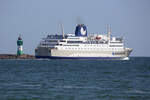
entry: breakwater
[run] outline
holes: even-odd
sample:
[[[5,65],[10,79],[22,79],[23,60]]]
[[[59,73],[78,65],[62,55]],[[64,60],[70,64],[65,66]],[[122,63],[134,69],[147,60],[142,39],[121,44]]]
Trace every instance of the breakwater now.
[[[23,55],[9,54],[0,54],[0,59],[36,59],[34,55],[23,54]]]

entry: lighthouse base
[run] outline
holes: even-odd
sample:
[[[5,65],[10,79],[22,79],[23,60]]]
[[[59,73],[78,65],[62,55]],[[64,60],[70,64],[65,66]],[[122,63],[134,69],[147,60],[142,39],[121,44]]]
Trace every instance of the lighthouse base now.
[[[17,55],[23,55],[23,51],[18,50],[17,53]]]

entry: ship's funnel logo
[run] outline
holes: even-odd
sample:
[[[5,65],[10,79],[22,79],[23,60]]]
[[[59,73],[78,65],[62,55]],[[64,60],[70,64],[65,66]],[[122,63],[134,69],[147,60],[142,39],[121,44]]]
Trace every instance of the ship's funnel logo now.
[[[87,36],[87,29],[85,25],[84,24],[80,24],[76,26],[75,35],[76,36]]]
[[[86,34],[86,30],[83,29],[83,27],[81,27],[80,31],[82,35],[85,35]]]

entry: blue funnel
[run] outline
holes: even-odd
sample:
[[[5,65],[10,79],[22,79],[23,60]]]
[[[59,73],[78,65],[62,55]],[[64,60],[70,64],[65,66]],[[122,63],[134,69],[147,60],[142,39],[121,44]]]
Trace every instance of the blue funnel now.
[[[79,24],[76,26],[75,35],[76,36],[87,36],[87,29],[85,25],[83,24]]]

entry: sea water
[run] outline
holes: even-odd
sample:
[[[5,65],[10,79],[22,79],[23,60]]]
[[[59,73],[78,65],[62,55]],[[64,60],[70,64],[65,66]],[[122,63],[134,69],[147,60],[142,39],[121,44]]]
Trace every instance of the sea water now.
[[[113,60],[57,60],[54,59],[50,60],[0,60],[0,100],[150,100],[150,57],[131,57],[129,61]]]

